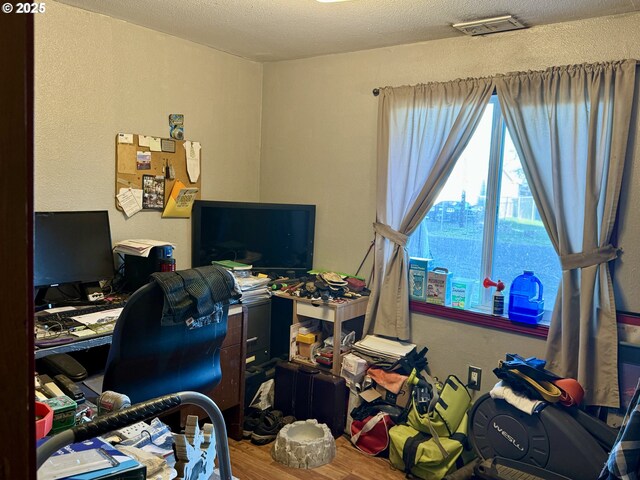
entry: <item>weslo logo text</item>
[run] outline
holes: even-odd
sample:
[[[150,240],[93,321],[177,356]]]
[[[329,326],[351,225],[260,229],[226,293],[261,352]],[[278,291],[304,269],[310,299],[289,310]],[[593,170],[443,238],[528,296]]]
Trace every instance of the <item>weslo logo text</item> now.
[[[509,434],[507,432],[494,422],[493,427],[506,439],[515,447],[520,451],[524,451],[524,447],[523,449],[517,442],[516,439]]]

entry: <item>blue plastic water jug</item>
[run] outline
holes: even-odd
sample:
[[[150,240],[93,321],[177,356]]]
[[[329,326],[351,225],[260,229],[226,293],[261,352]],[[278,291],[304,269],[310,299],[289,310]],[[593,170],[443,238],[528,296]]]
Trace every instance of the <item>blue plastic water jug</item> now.
[[[511,285],[509,295],[508,318],[513,321],[531,324],[537,324],[542,318],[544,310],[543,290],[543,286],[539,279],[534,275],[533,271],[524,271],[524,273],[515,278]]]

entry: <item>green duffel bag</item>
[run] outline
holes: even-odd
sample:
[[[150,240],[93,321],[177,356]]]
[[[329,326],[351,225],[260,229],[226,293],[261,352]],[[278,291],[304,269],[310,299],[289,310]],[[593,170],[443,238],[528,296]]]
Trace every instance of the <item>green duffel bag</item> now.
[[[399,425],[392,427],[389,431],[390,442],[389,453],[389,460],[394,467],[422,479],[429,480],[438,480],[443,478],[455,465],[463,450],[463,445],[466,441],[468,417],[465,412],[457,430],[450,436],[446,437],[442,436],[437,439],[426,433],[418,431],[407,425]]]
[[[471,403],[471,396],[463,383],[455,375],[450,375],[444,383],[437,399],[428,412],[420,415],[414,403],[410,407],[407,420],[407,424],[416,430],[436,436],[445,437],[452,435],[458,428]]]

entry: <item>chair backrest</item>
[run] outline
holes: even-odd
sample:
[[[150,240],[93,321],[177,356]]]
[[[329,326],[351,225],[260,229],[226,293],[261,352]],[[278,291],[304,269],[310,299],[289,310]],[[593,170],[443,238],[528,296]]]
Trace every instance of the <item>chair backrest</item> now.
[[[221,321],[190,330],[185,323],[169,326],[161,325],[164,300],[163,291],[157,283],[153,282],[138,289],[129,299],[114,328],[112,343],[107,360],[102,391],[110,390],[125,394],[135,403],[171,393],[188,390],[206,393],[216,386],[221,378],[219,352],[227,330],[228,307],[225,306]]]

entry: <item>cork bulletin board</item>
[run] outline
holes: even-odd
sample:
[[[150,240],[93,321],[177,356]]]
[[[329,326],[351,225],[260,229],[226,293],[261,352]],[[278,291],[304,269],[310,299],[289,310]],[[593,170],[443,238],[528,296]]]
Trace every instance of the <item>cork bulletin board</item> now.
[[[187,170],[186,152],[184,146],[185,140],[168,139],[155,137],[154,141],[159,141],[162,151],[152,151],[151,146],[140,146],[141,137],[146,139],[153,138],[135,134],[130,135],[132,143],[123,143],[121,134],[116,136],[116,176],[115,195],[118,195],[121,188],[143,189],[144,176],[154,176],[155,180],[160,182],[164,181],[164,204],[166,206],[174,184],[178,180],[187,187],[194,187],[198,189],[196,199],[200,199],[201,185],[201,170],[196,182],[191,182]],[[139,152],[144,153],[143,157],[145,161],[140,161]],[[173,174],[173,179],[167,176],[169,169]],[[116,206],[118,210],[122,210],[116,198]],[[200,150],[200,167],[201,165],[202,154]]]

